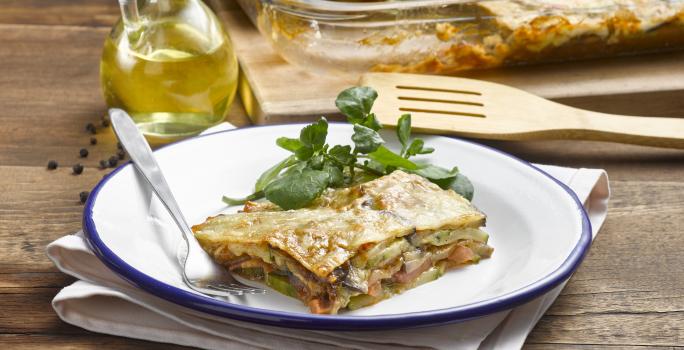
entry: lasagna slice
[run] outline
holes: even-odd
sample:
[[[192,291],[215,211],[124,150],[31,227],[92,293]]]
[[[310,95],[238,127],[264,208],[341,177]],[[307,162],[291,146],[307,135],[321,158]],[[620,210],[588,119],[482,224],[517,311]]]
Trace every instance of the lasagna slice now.
[[[270,202],[247,202],[243,212],[209,218],[202,224],[193,227],[193,231],[201,246],[218,262],[234,273],[249,279],[263,282],[279,292],[302,300],[313,313],[334,314],[343,309],[355,309],[372,304],[437,278],[449,269],[473,263],[490,256],[493,250],[487,243],[488,235],[479,228],[485,224],[485,216],[468,201],[451,190],[443,190],[422,177],[396,170],[391,174],[365,183],[342,189],[329,189],[307,208],[285,211]]]

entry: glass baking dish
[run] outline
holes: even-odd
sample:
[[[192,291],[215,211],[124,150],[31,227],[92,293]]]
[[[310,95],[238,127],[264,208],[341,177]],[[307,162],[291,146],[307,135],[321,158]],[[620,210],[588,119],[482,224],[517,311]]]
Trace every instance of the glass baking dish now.
[[[354,72],[375,71],[451,74],[465,70],[515,65],[684,49],[684,0],[420,0],[373,2],[352,2],[313,0],[238,0],[242,7],[263,34],[283,57],[290,62],[313,70]]]

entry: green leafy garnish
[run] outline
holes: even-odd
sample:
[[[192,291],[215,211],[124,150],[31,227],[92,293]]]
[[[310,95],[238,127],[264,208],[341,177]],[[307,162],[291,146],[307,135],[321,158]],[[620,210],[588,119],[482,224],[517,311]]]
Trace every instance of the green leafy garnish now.
[[[374,102],[378,95],[376,91],[369,87],[352,87],[343,91],[337,96],[335,104],[340,111],[347,117],[349,122],[353,124],[359,124],[363,125],[370,114]]]
[[[247,201],[250,201],[260,199],[264,197],[264,193],[263,191],[259,191],[243,198],[232,198],[225,196],[222,197],[222,201],[228,205],[230,205],[230,206],[243,204]]]
[[[344,176],[342,170],[336,166],[329,163],[325,163],[322,170],[328,174],[328,182],[331,187],[339,187],[344,185]]]
[[[257,180],[255,184],[255,192],[259,192],[263,190],[267,185],[278,177],[282,170],[295,164],[296,164],[297,160],[295,156],[289,156],[289,157],[278,163],[264,172]]]
[[[327,135],[328,124],[326,118],[320,118],[318,122],[309,125],[305,127],[301,130],[299,139],[304,147],[310,147],[315,151],[321,149],[325,143]]]
[[[411,133],[411,114],[404,114],[399,119],[397,123],[397,137],[402,145],[402,149],[400,155],[406,158],[421,154],[428,154],[434,152],[434,148],[424,147],[424,141],[421,139],[413,139],[412,141],[410,137]]]
[[[306,161],[310,159],[313,155],[314,154],[314,150],[310,147],[303,146],[295,151],[295,154],[298,159],[302,161]]]
[[[346,116],[349,123],[357,125],[362,125],[377,132],[382,126],[375,115],[371,111],[373,104],[378,95],[376,91],[369,87],[352,87],[343,91],[338,95],[335,103],[339,110]]]
[[[380,147],[384,142],[384,141],[377,131],[374,130],[359,124],[354,124],[354,133],[351,138],[355,145],[354,151],[357,153],[370,153],[374,151]]]
[[[411,118],[410,114],[404,114],[398,119],[396,132],[399,140],[402,145],[401,155],[404,154],[409,143],[410,136],[411,130]]]
[[[265,198],[286,210],[302,208],[308,205],[328,187],[338,188],[368,181],[388,174],[398,169],[422,176],[444,189],[452,189],[468,199],[473,199],[473,184],[453,166],[451,170],[427,163],[419,159],[415,161],[409,158],[434,152],[433,148],[425,146],[425,141],[419,138],[411,138],[411,114],[405,114],[400,117],[397,124],[397,137],[402,146],[399,154],[388,148],[379,132],[382,127],[372,110],[373,103],[377,97],[377,92],[369,87],[354,87],[345,90],[338,95],[336,105],[353,126],[354,133],[351,138],[353,145],[330,145],[326,143],[328,131],[328,121],[323,117],[302,129],[298,138],[279,137],[275,142],[279,146],[293,154],[266,170],[256,181],[254,193],[244,198],[235,199],[223,196],[224,203],[231,205],[241,204],[249,200]]]
[[[276,144],[282,148],[291,152],[295,152],[299,149],[305,145],[298,139],[289,138],[285,137],[281,137],[276,140]]]
[[[336,145],[329,150],[328,155],[333,161],[340,165],[344,166],[353,165],[356,159],[355,158],[351,151],[351,146],[347,145],[341,146],[343,145]]]
[[[275,180],[265,187],[264,193],[267,199],[276,204],[285,210],[301,208],[307,205],[320,195],[330,183],[330,177],[328,172],[310,169],[305,169],[301,171],[292,173]]]
[[[368,154],[369,158],[386,167],[401,168],[407,170],[415,170],[419,167],[413,162],[393,152],[384,146],[380,146],[373,152]]]
[[[422,154],[428,154],[434,152],[434,148],[428,147],[424,147],[424,141],[421,139],[414,139],[409,146],[406,151],[406,155],[407,159],[408,157],[417,155]]]
[[[457,193],[458,193],[465,198],[471,201],[474,195],[474,188],[470,180],[464,175],[459,173],[455,179],[452,183],[450,187]]]
[[[450,170],[438,166],[427,164],[425,164],[412,172],[416,174],[427,178],[436,183],[441,187],[445,189],[449,187],[450,182],[444,182],[455,178],[458,173],[458,168],[454,167],[454,168]],[[440,184],[442,181],[444,185]]]

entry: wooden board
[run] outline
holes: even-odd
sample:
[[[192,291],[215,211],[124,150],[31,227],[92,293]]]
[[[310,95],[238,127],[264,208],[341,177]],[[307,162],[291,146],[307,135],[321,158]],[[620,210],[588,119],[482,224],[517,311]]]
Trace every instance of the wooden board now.
[[[671,105],[683,106],[684,89],[684,52],[572,62],[462,73],[462,76],[493,81],[521,88],[538,95],[577,107],[596,110],[607,113],[642,115],[672,116],[681,115],[681,109],[672,110]],[[284,61],[274,50],[233,0],[208,0],[221,18],[232,39],[243,71],[241,91],[243,101],[252,120],[258,124],[301,121],[324,115],[337,114],[333,100],[339,91],[356,83],[358,79],[358,74],[334,75],[316,75]],[[602,97],[611,98],[604,103],[598,102]]]

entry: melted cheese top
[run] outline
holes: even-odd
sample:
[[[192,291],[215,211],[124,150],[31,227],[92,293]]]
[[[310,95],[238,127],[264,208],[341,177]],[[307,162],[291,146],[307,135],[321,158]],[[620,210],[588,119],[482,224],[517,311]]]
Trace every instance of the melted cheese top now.
[[[265,244],[285,252],[319,277],[324,277],[353,256],[362,245],[391,239],[412,233],[417,230],[430,230],[448,227],[480,227],[486,218],[466,200],[451,190],[444,190],[419,176],[396,171],[391,174],[372,181],[345,189],[329,190],[307,208],[287,211],[258,211],[216,216],[208,219],[205,223],[193,227],[194,234],[204,249],[214,256],[223,246],[230,250],[233,243],[243,249],[244,245],[252,245],[255,250],[264,249]],[[251,255],[264,257],[264,254],[247,252]]]

